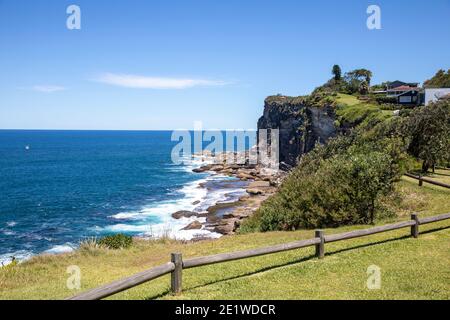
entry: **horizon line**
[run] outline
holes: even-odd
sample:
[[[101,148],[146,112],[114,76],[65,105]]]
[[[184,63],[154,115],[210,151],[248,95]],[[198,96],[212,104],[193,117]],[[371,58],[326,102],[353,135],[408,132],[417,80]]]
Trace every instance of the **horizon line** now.
[[[0,131],[113,131],[134,132],[138,131],[141,132],[145,132],[168,131],[177,131],[182,130],[193,131],[197,131],[194,129],[179,128],[177,129],[6,129],[0,128]],[[241,129],[221,129],[215,128],[213,129],[202,129],[202,131],[212,131],[219,130],[223,131],[234,130],[236,131],[241,130],[257,130],[257,128]]]

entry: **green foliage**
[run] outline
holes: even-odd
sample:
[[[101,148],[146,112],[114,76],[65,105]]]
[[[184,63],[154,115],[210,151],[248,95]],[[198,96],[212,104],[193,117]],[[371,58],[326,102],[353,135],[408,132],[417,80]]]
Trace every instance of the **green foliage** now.
[[[278,104],[282,105],[291,104],[293,105],[304,104],[307,97],[302,96],[294,97],[286,96],[279,94],[271,96],[270,96],[265,99],[265,103],[270,104]]]
[[[333,79],[332,79],[322,86],[316,88],[310,95],[305,98],[304,103],[309,106],[316,107],[335,106],[338,88],[341,85]]]
[[[332,227],[364,223],[373,223],[376,218],[384,214],[381,199],[392,191],[394,182],[398,180],[404,170],[403,161],[406,157],[403,151],[402,142],[397,139],[391,138],[376,139],[375,136],[367,136],[362,139],[360,135],[354,133],[347,137],[339,137],[330,141],[327,146],[318,146],[311,152],[303,157],[298,165],[282,185],[278,193],[266,201],[251,220],[244,225],[244,231],[252,229],[261,231],[286,230],[305,228]]]
[[[132,237],[122,234],[114,234],[116,235],[112,235],[106,236],[97,241],[100,246],[102,246],[111,249],[123,249],[128,248],[132,245],[133,241]]]
[[[397,104],[397,99],[396,97],[382,96],[377,96],[373,98],[376,100],[375,101],[380,104]]]
[[[352,106],[338,106],[336,113],[339,119],[340,123],[353,127],[361,123],[365,120],[370,116],[375,116],[382,111],[377,107],[369,104],[364,103],[360,103]]]
[[[411,169],[415,163],[411,156],[424,159],[424,166],[450,162],[450,100],[445,99],[424,108],[409,109],[401,110],[398,117],[393,117],[392,111],[396,106],[389,100],[376,101],[374,97],[356,97],[354,93],[368,93],[372,73],[364,68],[345,73],[344,79],[339,81],[332,79],[322,86],[317,88],[303,102],[313,106],[331,105],[336,107],[336,124],[347,134],[330,140],[326,146],[317,145],[315,149],[301,158],[299,164],[284,181],[278,193],[267,199],[253,217],[242,224],[241,231],[264,231],[332,227],[364,223],[373,223],[378,218],[392,214],[394,205],[388,201],[397,198],[393,186],[403,173]],[[341,94],[347,91],[353,95]]]
[[[384,82],[380,84],[376,84],[371,87],[371,90],[374,91],[381,91],[386,90],[388,86],[391,83],[389,82]]]
[[[424,87],[427,88],[450,88],[450,69],[445,72],[446,71],[441,69],[436,73],[434,77],[424,82]]]
[[[369,90],[371,80],[372,76],[372,72],[366,69],[357,69],[346,73],[344,77],[345,85],[345,92],[351,94],[357,93],[366,94]]]
[[[367,127],[368,130],[375,125],[392,117],[392,112],[382,111],[385,109],[392,110],[392,107],[382,106],[363,101],[354,96],[345,94],[338,94],[336,101],[337,108],[336,109],[336,114],[341,125],[341,128],[353,128],[364,123],[371,124],[371,127]]]
[[[422,171],[427,172],[429,168],[437,164],[439,161],[446,162],[450,159],[450,99],[444,99],[424,107],[414,109],[410,114],[409,120],[404,124],[404,135],[409,138],[408,152],[423,161]]]
[[[342,77],[342,73],[341,69],[339,65],[334,65],[332,69],[332,73],[334,77],[335,82],[336,81],[340,81]]]

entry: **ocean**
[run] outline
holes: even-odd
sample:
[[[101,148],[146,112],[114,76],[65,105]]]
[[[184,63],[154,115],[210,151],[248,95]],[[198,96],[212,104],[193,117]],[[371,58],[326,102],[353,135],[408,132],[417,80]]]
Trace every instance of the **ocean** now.
[[[221,235],[207,230],[180,230],[193,221],[202,219],[192,218],[172,219],[172,213],[181,210],[204,212],[209,206],[225,201],[233,201],[245,193],[245,189],[233,178],[205,173],[193,173],[192,169],[201,166],[200,161],[189,161],[183,165],[174,165],[171,160],[172,148],[178,143],[171,141],[171,131],[50,131],[0,130],[0,263],[8,263],[12,257],[23,260],[40,253],[59,253],[71,251],[84,239],[117,233],[146,237],[158,237],[165,234],[177,239],[191,239],[198,236],[217,237]]]

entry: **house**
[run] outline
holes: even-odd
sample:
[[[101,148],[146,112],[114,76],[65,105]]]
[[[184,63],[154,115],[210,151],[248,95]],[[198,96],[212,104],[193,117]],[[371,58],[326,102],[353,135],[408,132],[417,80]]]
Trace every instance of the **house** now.
[[[396,101],[397,104],[408,105],[417,105],[421,103],[420,93],[421,89],[418,87],[418,83],[408,83],[396,80],[392,82],[388,82],[386,86],[386,90],[379,91],[373,92],[376,94],[382,94],[389,98],[391,98]]]
[[[385,89],[389,90],[403,86],[417,88],[419,84],[420,83],[408,83],[397,80],[396,81],[390,82],[387,83],[387,88]]]
[[[403,92],[396,95],[397,101],[398,104],[407,105],[418,105],[422,102],[420,90],[421,89],[417,88],[413,90],[408,90]]]
[[[396,87],[386,90],[387,97],[388,96],[396,96],[401,95],[408,92],[413,91],[420,91],[420,88],[418,87],[413,87],[406,85],[401,85],[403,86]]]
[[[434,102],[448,95],[450,95],[450,88],[427,88],[425,89],[424,90],[424,104],[427,105],[432,102]]]
[[[383,95],[396,101],[397,104],[412,105],[416,105],[421,103],[421,89],[418,83],[408,83],[397,80],[392,82],[387,82],[385,90],[374,91],[373,93],[377,95]]]

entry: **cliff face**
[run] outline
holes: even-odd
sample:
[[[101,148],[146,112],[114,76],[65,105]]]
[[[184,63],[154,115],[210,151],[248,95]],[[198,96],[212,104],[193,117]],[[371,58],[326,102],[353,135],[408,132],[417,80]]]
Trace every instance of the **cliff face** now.
[[[302,98],[296,98],[280,96],[270,97],[265,100],[264,115],[258,120],[258,130],[263,129],[280,129],[280,135],[279,139],[280,147],[280,164],[286,163],[290,166],[294,166],[297,162],[299,156],[312,150],[317,142],[324,143],[331,137],[336,136],[336,129],[334,123],[336,118],[332,107],[313,107],[307,106]]]

